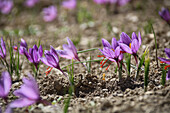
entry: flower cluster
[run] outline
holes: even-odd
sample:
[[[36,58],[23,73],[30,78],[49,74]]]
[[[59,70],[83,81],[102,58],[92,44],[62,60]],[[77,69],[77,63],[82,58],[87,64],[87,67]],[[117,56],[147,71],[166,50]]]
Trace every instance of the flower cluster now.
[[[102,66],[101,67],[107,62],[107,60],[109,60],[112,62],[116,62],[119,68],[119,64],[123,59],[123,53],[128,53],[133,55],[136,61],[137,66],[138,65],[137,54],[137,52],[140,47],[142,41],[141,40],[141,36],[139,31],[138,37],[133,31],[132,35],[132,39],[125,33],[123,32],[120,37],[120,40],[118,41],[114,38],[112,38],[112,42],[111,46],[110,44],[107,40],[103,39],[102,38],[103,50],[99,49],[103,55],[99,55],[99,57],[103,57],[107,59],[103,64],[102,63],[103,61],[101,62]],[[108,68],[107,66],[106,71]]]
[[[100,4],[116,4],[120,6],[126,5],[130,0],[93,0],[95,3]]]

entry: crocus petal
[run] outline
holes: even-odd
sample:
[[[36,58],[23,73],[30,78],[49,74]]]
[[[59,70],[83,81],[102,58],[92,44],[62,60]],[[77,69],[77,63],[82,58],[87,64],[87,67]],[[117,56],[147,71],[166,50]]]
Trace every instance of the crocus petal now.
[[[31,85],[23,84],[20,89],[19,89],[15,91],[14,90],[14,95],[19,96],[22,98],[28,98],[34,100],[40,99],[39,98],[39,94],[37,94],[37,93],[34,89],[33,87],[35,86]]]
[[[141,33],[139,31],[138,36],[139,48],[142,42]]]
[[[20,46],[22,46],[26,48],[27,48],[27,44],[25,40],[21,38],[21,41]]]
[[[132,42],[130,38],[126,33],[122,32],[121,36],[120,37],[120,41],[129,46],[130,43]]]
[[[112,48],[115,50],[118,45],[118,43],[116,39],[116,38],[113,37],[112,40]]]
[[[138,41],[138,38],[135,32],[133,32],[132,35],[132,40],[137,39]]]
[[[7,109],[14,108],[19,108],[28,106],[33,104],[37,101],[33,100],[31,100],[27,98],[21,98],[16,100],[15,100],[9,104],[9,108]]]
[[[109,42],[105,39],[102,39],[103,48],[104,47],[112,48],[111,47],[111,46]]]
[[[68,55],[74,59],[75,59],[75,56],[71,48],[69,48],[69,46],[65,44],[63,44],[63,48],[65,52],[66,51]]]
[[[124,55],[122,54],[120,54],[118,59],[119,59],[120,62],[122,60]]]
[[[48,66],[53,67],[51,64],[49,64],[46,58],[42,57],[41,60],[44,64]]]
[[[29,61],[33,63],[33,60],[25,48],[23,48],[24,52],[24,54]],[[31,53],[32,51],[31,47],[29,50],[31,50]]]
[[[39,61],[38,62],[39,59],[37,51],[34,49],[33,48],[32,59],[33,59],[33,63],[38,63]]]
[[[38,49],[37,45],[34,45],[33,48],[34,49],[37,51],[38,51]]]
[[[170,80],[170,70],[169,68],[167,75],[166,76],[166,80]]]
[[[43,55],[43,50],[41,45],[40,45],[38,50],[39,56],[40,59]]]
[[[168,58],[170,59],[170,48],[165,48],[165,52]]]
[[[57,63],[59,63],[59,60],[57,52],[53,47],[54,46],[50,46],[51,49],[50,50],[51,53],[54,57]]]
[[[71,47],[72,50],[75,56],[79,56],[77,54],[77,50],[72,41],[67,37],[67,41],[70,48]]]
[[[7,57],[6,56],[6,46],[4,41],[2,37],[1,40],[1,46],[3,51],[2,55],[3,53],[3,58]]]
[[[131,47],[131,49],[133,53],[137,53],[137,52],[139,48],[139,43],[137,39],[133,39],[135,40],[132,40]]]
[[[170,59],[166,59],[164,58],[158,57],[161,61],[165,63],[170,65]]]
[[[47,60],[47,62],[51,65],[53,65],[51,66],[57,68],[58,67],[58,63],[53,55],[49,54],[45,54],[45,56]]]
[[[4,85],[4,94],[7,95],[8,95],[9,92],[12,84],[11,82],[11,78],[10,74],[6,71],[4,72],[2,72],[2,74]]]
[[[116,58],[119,57],[121,50],[120,46],[118,46],[115,50],[115,56]]]
[[[57,52],[61,58],[62,57],[68,59],[72,59],[72,57],[68,55],[66,51],[61,50],[57,50]]]
[[[76,6],[76,0],[66,0],[68,1],[63,1],[62,4],[63,7],[67,9],[74,9]]]
[[[119,43],[119,45],[122,49],[123,50],[128,53],[131,54],[133,53],[130,47],[125,44],[121,43]]]
[[[4,98],[5,97],[7,96],[3,93],[5,92],[4,89],[3,85],[3,81],[1,79],[0,84],[0,97]]]

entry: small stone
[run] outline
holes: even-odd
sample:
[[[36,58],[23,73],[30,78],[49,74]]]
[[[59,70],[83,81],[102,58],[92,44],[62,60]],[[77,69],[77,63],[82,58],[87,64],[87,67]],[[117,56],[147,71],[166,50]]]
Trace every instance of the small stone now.
[[[108,92],[108,89],[102,89],[103,92]]]
[[[149,95],[153,95],[155,93],[152,91],[148,91],[144,94]]]
[[[117,96],[122,97],[123,97],[123,94],[117,94]]]

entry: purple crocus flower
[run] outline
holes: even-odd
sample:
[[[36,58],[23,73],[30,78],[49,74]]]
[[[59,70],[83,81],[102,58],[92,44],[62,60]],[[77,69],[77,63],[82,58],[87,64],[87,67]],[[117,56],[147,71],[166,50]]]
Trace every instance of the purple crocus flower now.
[[[2,37],[1,38],[1,42],[0,53],[0,57],[3,59],[5,59],[6,55],[6,45]]]
[[[38,69],[38,65],[43,54],[43,50],[41,45],[40,44],[39,49],[35,44],[32,49],[31,47],[29,50],[29,54],[26,49],[25,47],[24,50],[24,54],[29,61],[35,65],[36,69]]]
[[[170,13],[168,9],[167,8],[163,8],[161,9],[163,10],[159,11],[159,15],[169,24],[170,24]]]
[[[99,49],[102,53],[104,55],[98,55],[98,57],[104,57],[104,58],[101,62],[100,64],[102,64],[101,67],[103,67],[103,65],[108,61],[106,60],[103,64],[103,61],[105,58],[111,61],[111,62],[107,68],[106,67],[106,71],[112,62],[116,62],[119,68],[119,62],[123,60],[123,54],[121,52],[122,50],[118,44],[117,40],[114,38],[112,38],[112,45],[110,45],[110,44],[107,40],[103,39],[102,40],[103,48],[104,46],[103,50]]]
[[[135,58],[137,64],[138,66],[137,56],[137,52],[140,47],[140,46],[142,42],[140,32],[138,34],[138,38],[137,36],[133,31],[132,35],[132,39],[125,33],[123,32],[120,37],[119,45],[122,49],[123,51],[133,55]]]
[[[7,108],[5,113],[12,113],[12,108],[19,108],[28,106],[33,104],[37,102],[41,102],[42,101],[40,95],[39,89],[35,79],[33,78],[31,74],[28,74],[28,78],[24,77],[22,80],[24,84],[20,86],[22,87],[21,88],[17,90],[15,90],[13,94],[14,94],[14,95],[19,97],[19,99],[15,100],[9,104]]]
[[[165,52],[168,58],[169,59],[159,57],[159,58],[161,61],[161,63],[164,63],[169,64],[163,68],[166,70],[169,66],[170,68],[170,48],[165,48]],[[170,70],[169,68],[166,78],[166,80],[170,80]]]
[[[13,5],[13,1],[11,0],[4,0],[0,2],[1,3],[0,7],[1,13],[6,14],[10,13],[10,12],[12,9]]]
[[[12,82],[11,84],[11,78],[10,74],[6,71],[4,73],[3,71],[0,79],[0,97],[4,99],[6,101],[7,101],[7,97],[9,93],[11,86]]]
[[[44,53],[45,57],[42,57],[41,60],[43,63],[52,68],[50,70],[46,72],[46,75],[48,75],[51,71],[54,67],[55,68],[61,71],[68,79],[69,80],[68,76],[66,75],[60,67],[59,64],[59,60],[57,52],[51,45],[50,47],[50,51],[47,50],[46,49]]]
[[[26,0],[25,3],[26,6],[31,8],[32,7],[40,1],[38,0]]]
[[[57,16],[57,8],[56,7],[52,5],[52,6],[47,7],[49,8],[44,8],[43,11],[43,18],[45,22],[50,22],[54,20]]]
[[[80,63],[80,60],[78,56],[77,50],[75,46],[71,40],[67,37],[68,46],[67,44],[63,44],[63,49],[65,50],[57,50],[57,52],[59,55],[59,56],[67,59],[71,59],[78,60]],[[83,63],[82,64],[87,68]]]
[[[63,0],[62,5],[65,9],[71,9],[69,10],[74,9],[75,9],[77,2],[76,4],[76,0],[66,0],[68,1],[64,1]]]

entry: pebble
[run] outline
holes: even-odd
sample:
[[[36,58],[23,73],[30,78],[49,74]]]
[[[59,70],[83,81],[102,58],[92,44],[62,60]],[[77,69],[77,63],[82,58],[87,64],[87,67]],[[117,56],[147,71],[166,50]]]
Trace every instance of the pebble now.
[[[144,94],[149,95],[153,95],[155,93],[152,91],[148,91]]]
[[[123,94],[117,94],[117,96],[122,97],[123,97]]]
[[[108,89],[102,89],[103,92],[108,92]]]
[[[81,102],[85,102],[87,100],[85,98],[81,98],[80,101]]]

